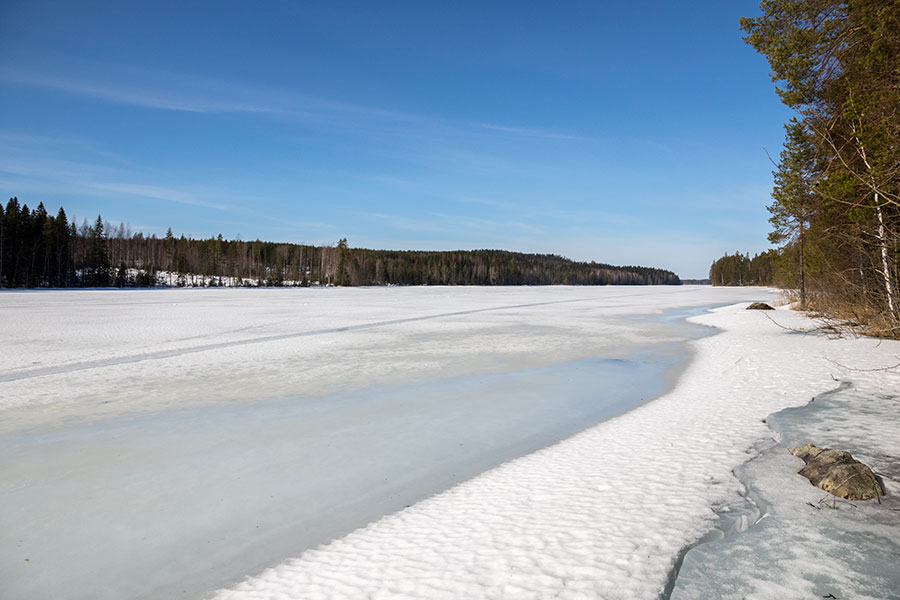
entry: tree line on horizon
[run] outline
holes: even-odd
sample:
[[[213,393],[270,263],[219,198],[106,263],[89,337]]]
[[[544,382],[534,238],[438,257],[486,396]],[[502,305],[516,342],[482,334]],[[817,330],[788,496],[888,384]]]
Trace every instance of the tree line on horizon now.
[[[881,336],[900,337],[900,114],[900,4],[895,0],[762,0],[760,17],[740,19],[746,42],[767,58],[779,98],[796,113],[785,125],[785,140],[774,173],[773,202],[768,208],[773,229],[768,239],[779,248],[765,259],[771,259],[771,282],[797,291],[801,308],[817,311]],[[715,285],[746,279],[747,256],[727,256],[713,264],[710,278]]]
[[[775,275],[777,268],[778,252],[774,250],[769,250],[757,254],[752,257],[748,254],[742,254],[738,252],[732,255],[727,254],[712,263],[709,273],[710,283],[715,286],[771,286],[776,285]]]
[[[295,286],[322,285],[355,286],[386,285],[680,285],[679,277],[669,270],[636,266],[615,266],[593,262],[577,262],[555,255],[518,253],[498,250],[442,251],[399,251],[350,248],[345,238],[332,246],[229,240],[220,236],[202,239],[174,235],[170,228],[164,237],[131,232],[124,224],[113,226],[98,216],[94,224],[70,222],[62,207],[55,216],[49,215],[41,202],[33,211],[13,197],[0,211],[0,287],[149,287],[163,284],[159,274],[166,273],[165,281],[177,286],[213,285]]]

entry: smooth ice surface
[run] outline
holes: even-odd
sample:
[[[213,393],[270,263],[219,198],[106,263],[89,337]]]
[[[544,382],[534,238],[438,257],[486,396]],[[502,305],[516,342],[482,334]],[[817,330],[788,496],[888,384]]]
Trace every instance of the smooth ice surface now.
[[[514,457],[544,446],[660,392],[665,373],[686,350],[678,342],[698,334],[677,321],[685,313],[665,310],[768,296],[765,290],[715,290],[700,288],[562,288],[411,288],[327,290],[154,290],[143,291],[7,292],[0,294],[3,335],[0,359],[0,575],[7,597],[195,597],[366,523]]]
[[[724,308],[692,320],[724,328],[721,334],[693,342],[697,355],[672,392],[545,449],[510,462],[323,547],[311,550],[217,595],[220,600],[268,598],[588,598],[657,599],[664,591],[683,548],[703,538],[719,521],[715,510],[738,498],[743,487],[731,471],[756,455],[772,434],[763,420],[774,411],[807,403],[810,396],[832,389],[835,379],[851,373],[831,360],[866,368],[889,366],[900,353],[900,344],[869,339],[830,339],[817,334],[800,335],[778,325],[796,329],[811,325],[803,316],[783,309],[772,314],[744,310],[745,304]],[[897,389],[897,375],[855,373],[854,378]]]
[[[746,487],[745,493],[759,511],[757,518],[743,531],[714,542],[701,544],[687,552],[671,598],[675,599],[738,598],[772,599],[811,598],[900,599],[900,435],[898,431],[900,396],[896,377],[873,377],[865,373],[859,390],[849,383],[858,374],[846,373],[848,379],[840,389],[817,396],[809,405],[777,412],[767,420],[781,441],[735,472]],[[839,500],[815,487],[797,473],[804,463],[786,450],[806,443],[847,450],[881,474],[888,496],[878,501],[850,502]],[[881,380],[882,386],[871,385]]]
[[[312,546],[318,545],[508,460],[550,444],[604,418],[620,413],[663,390],[661,371],[672,357],[647,355],[633,360],[584,360],[541,368],[362,390],[351,394],[144,413],[57,429],[0,436],[0,474],[6,509],[0,518],[0,528],[19,543],[0,548],[0,563],[17,565],[17,570],[1,569],[12,597],[118,598],[136,596],[171,597],[187,589],[193,596]],[[26,574],[45,572],[49,578],[39,585]]]

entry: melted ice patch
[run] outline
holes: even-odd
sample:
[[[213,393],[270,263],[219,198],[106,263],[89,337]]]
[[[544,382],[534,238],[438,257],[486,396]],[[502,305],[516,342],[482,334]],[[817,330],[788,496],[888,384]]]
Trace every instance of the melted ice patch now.
[[[323,543],[515,457],[526,454],[637,405],[663,391],[662,372],[676,361],[669,352],[644,353],[633,359],[578,361],[516,372],[444,379],[418,384],[369,389],[342,396],[302,397],[214,408],[210,407],[124,417],[53,430],[0,437],[0,482],[5,508],[0,515],[0,530],[17,544],[0,544],[0,576],[10,597],[120,598],[134,596],[172,597],[186,591],[190,597],[289,555]]]
[[[781,441],[735,471],[746,487],[744,494],[765,508],[765,518],[735,535],[697,545],[686,554],[672,596],[674,600],[747,597],[765,599],[840,597],[875,600],[900,597],[900,572],[897,568],[897,558],[900,554],[900,486],[896,472],[900,450],[897,418],[900,400],[888,392],[857,391],[847,381],[836,390],[818,396],[808,405],[782,410],[766,419]],[[850,502],[836,500],[796,473],[804,463],[788,453],[787,448],[812,442],[819,446],[845,449],[880,472],[893,473],[883,480],[889,495],[878,501]]]

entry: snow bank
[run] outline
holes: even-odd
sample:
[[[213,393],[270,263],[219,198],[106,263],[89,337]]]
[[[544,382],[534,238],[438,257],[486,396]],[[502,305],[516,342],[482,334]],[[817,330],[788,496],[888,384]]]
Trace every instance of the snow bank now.
[[[693,320],[725,329],[721,334],[694,342],[698,355],[672,393],[551,447],[513,461],[323,547],[312,550],[217,594],[217,600],[368,597],[375,598],[659,598],[684,547],[697,541],[718,522],[714,508],[726,505],[744,489],[731,471],[752,458],[772,435],[763,420],[774,411],[807,403],[811,396],[833,389],[835,377],[867,378],[830,361],[869,368],[895,364],[900,345],[868,339],[830,339],[817,334],[798,334],[778,326],[766,315],[738,304]],[[798,314],[780,309],[772,317],[786,327],[807,328],[811,323]],[[884,374],[881,384],[897,389],[897,377]]]

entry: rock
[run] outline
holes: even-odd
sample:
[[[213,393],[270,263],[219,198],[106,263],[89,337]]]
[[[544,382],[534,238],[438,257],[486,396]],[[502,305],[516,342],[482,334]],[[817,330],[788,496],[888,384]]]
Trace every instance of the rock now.
[[[793,455],[802,459],[807,465],[798,473],[808,479],[813,485],[840,498],[851,500],[869,500],[885,495],[883,488],[870,468],[852,457],[850,453],[837,449],[820,449],[811,444],[789,449]]]
[[[754,302],[747,307],[747,310],[774,310],[774,308],[767,304],[762,302]]]
[[[790,448],[789,451],[791,454],[800,458],[806,463],[807,463],[821,453],[822,449],[817,448],[814,444],[807,444],[806,445],[794,448]]]

